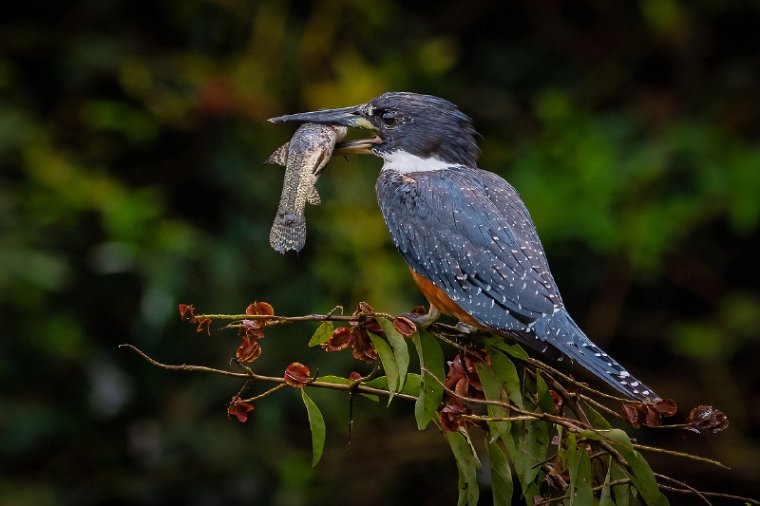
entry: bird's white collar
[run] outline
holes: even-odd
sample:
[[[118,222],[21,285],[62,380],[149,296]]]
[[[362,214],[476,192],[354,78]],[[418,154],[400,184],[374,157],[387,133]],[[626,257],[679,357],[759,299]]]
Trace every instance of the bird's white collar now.
[[[452,169],[452,164],[433,157],[423,158],[404,151],[397,151],[389,153],[384,153],[380,156],[384,159],[384,164],[381,170],[390,170],[402,173],[425,172]]]

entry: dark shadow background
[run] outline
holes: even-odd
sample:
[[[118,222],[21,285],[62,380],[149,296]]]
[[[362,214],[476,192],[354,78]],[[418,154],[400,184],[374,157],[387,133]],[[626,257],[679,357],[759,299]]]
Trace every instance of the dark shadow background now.
[[[381,162],[375,159],[334,160],[320,181],[323,205],[307,209],[309,236],[303,253],[280,256],[268,247],[268,233],[282,186],[282,170],[261,163],[293,130],[264,122],[271,115],[361,103],[386,90],[409,90],[447,97],[472,116],[481,135],[481,165],[505,176],[519,189],[533,214],[567,305],[592,338],[683,409],[712,403],[729,414],[731,429],[704,438],[645,430],[635,434],[641,441],[718,458],[732,471],[653,455],[652,466],[701,488],[758,496],[760,397],[760,3],[748,1],[456,1],[419,6],[405,2],[238,0],[131,2],[120,0],[84,0],[68,2],[16,2],[3,7],[0,31],[0,505],[191,505],[454,504],[457,473],[445,443],[435,431],[416,432],[410,406],[397,402],[390,408],[357,402],[352,446],[347,452],[348,401],[337,393],[313,392],[329,424],[324,462],[312,471],[307,419],[296,393],[289,390],[261,401],[245,426],[226,418],[226,403],[241,385],[231,379],[159,371],[116,345],[129,341],[164,361],[226,367],[238,341],[234,333],[197,334],[177,317],[177,303],[192,303],[206,312],[241,312],[251,300],[269,300],[280,314],[306,314],[366,300],[382,311],[401,312],[423,301],[391,243],[375,203],[373,183]],[[346,375],[358,366],[342,353],[328,356],[304,346],[315,326],[306,324],[272,331],[256,368],[278,376],[295,359],[327,373]]]

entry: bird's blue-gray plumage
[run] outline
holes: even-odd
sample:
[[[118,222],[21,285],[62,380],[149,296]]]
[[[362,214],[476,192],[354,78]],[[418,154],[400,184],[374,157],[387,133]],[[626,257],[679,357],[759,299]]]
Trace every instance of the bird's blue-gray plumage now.
[[[345,143],[355,152],[371,152],[386,161],[376,184],[378,201],[388,228],[398,249],[415,274],[433,284],[480,326],[514,338],[546,355],[564,354],[622,393],[640,400],[652,401],[660,399],[653,391],[631,376],[623,367],[590,341],[566,311],[530,215],[515,189],[496,174],[476,168],[478,150],[471,120],[452,103],[441,98],[411,93],[386,93],[369,102],[358,106],[277,117],[274,122],[314,122],[372,129],[379,135],[374,139]]]
[[[640,399],[657,399],[656,395],[634,378],[618,363],[590,341],[566,311],[531,218],[514,188],[496,174],[474,168],[454,166],[447,170],[401,173],[391,170],[381,171],[376,187],[379,205],[395,244],[410,267],[440,288],[460,307],[486,328],[516,337],[520,341],[543,353],[559,351],[568,356],[620,391]]]

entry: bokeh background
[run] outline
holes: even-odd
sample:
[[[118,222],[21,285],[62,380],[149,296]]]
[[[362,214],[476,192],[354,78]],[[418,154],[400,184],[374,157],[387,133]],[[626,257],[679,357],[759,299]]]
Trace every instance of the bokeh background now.
[[[647,431],[635,433],[641,441],[714,457],[732,467],[732,471],[654,456],[652,466],[705,489],[759,496],[760,420],[760,4],[750,0],[520,1],[472,0],[417,4],[399,1],[166,0],[151,2],[83,0],[59,2],[28,1],[5,4],[0,20],[0,505],[191,505],[454,504],[457,470],[437,432],[417,433],[409,406],[397,401],[389,409],[359,400],[354,407],[354,432],[348,445],[348,400],[338,393],[314,392],[329,425],[324,462],[312,471],[306,415],[295,391],[285,391],[259,402],[246,425],[226,417],[226,403],[242,385],[230,379],[158,370],[116,345],[131,342],[162,361],[227,367],[239,339],[231,332],[198,333],[178,320],[177,303],[193,303],[203,312],[240,312],[252,300],[268,300],[281,315],[326,312],[339,303],[350,311],[362,299],[380,310],[401,312],[423,302],[392,246],[375,203],[373,183],[381,162],[376,159],[334,159],[319,183],[323,205],[307,208],[308,242],[302,254],[277,255],[268,245],[268,234],[282,185],[282,169],[261,163],[292,134],[292,127],[267,124],[265,118],[285,113],[356,104],[393,89],[446,96],[473,117],[481,137],[481,165],[506,177],[518,188],[530,208],[569,308],[593,339],[683,408],[710,403],[727,412],[732,427],[724,433],[702,437]],[[277,375],[293,360],[304,361],[324,374],[363,370],[344,354],[325,355],[305,347],[315,325],[305,324],[271,331],[256,370]]]

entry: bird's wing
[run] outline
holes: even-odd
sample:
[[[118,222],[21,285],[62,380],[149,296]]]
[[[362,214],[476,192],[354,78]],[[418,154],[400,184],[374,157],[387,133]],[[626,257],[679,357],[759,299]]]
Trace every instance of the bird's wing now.
[[[394,241],[411,268],[445,291],[450,298],[482,324],[497,330],[530,330],[534,321],[544,315],[552,314],[562,303],[529,214],[516,192],[506,181],[491,172],[469,169],[454,169],[442,171],[402,174],[392,171],[382,171],[377,186],[379,204]]]

